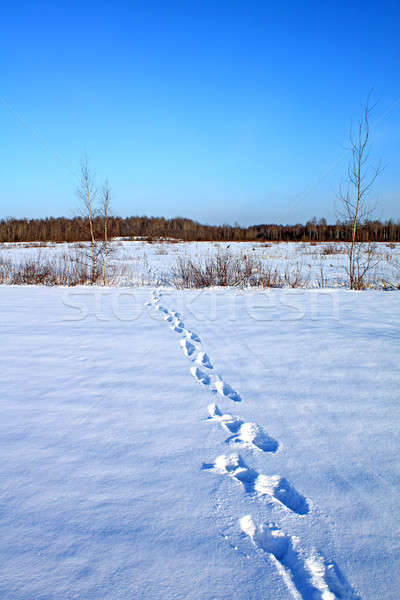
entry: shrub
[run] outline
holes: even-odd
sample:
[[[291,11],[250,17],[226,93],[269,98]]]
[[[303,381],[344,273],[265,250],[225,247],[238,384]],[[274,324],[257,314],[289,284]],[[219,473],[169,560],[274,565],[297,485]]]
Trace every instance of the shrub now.
[[[321,254],[326,256],[331,255],[333,255],[341,253],[340,248],[338,248],[337,244],[333,243],[328,243],[330,244],[327,244],[322,247]]]
[[[292,268],[288,265],[285,270],[283,280],[286,286],[293,288],[302,287],[306,284],[310,277],[305,277],[303,271],[303,266],[297,262],[295,266],[296,267]]]
[[[225,251],[216,254],[215,256],[197,260],[187,256],[178,258],[176,263],[172,270],[175,286],[183,288],[200,288],[216,286],[249,287],[283,287],[283,281],[276,268],[270,265],[264,267],[260,260],[250,255],[242,254],[238,256]]]
[[[215,256],[196,261],[189,257],[178,257],[177,261],[172,271],[175,283],[178,287],[201,288],[215,286],[254,286],[261,285],[261,281],[264,273],[262,267],[261,262],[253,257],[245,255],[235,256],[226,251],[217,253]]]
[[[90,267],[82,259],[64,254],[60,257],[44,260],[41,259],[40,255],[34,259],[30,259],[19,264],[15,264],[9,261],[0,261],[0,283],[12,285],[42,285],[53,286],[57,285],[66,286],[84,285],[92,282]]]

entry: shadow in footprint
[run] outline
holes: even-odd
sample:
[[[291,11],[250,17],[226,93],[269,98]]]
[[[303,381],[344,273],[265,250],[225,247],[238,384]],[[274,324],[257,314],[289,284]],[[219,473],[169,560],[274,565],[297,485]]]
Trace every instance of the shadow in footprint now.
[[[181,334],[183,331],[183,329],[173,324],[172,324],[170,328],[171,330],[177,332],[175,333]]]
[[[275,453],[278,449],[279,445],[277,441],[266,433],[261,426],[255,423],[251,423],[247,422],[242,424],[237,434],[231,438],[236,442],[239,442],[249,446],[258,448],[265,452]]]
[[[188,339],[197,343],[201,343],[201,340],[199,336],[195,333],[185,328],[184,333],[187,338]]]
[[[181,320],[182,318],[182,317],[181,313],[174,311],[173,311],[169,314],[171,314],[173,318]]]
[[[230,399],[235,402],[241,402],[241,398],[239,394],[228,384],[218,377],[213,381],[213,387],[212,391]]]
[[[270,476],[259,474],[254,468],[249,468],[241,456],[237,454],[223,455],[218,457],[213,464],[203,463],[202,470],[211,470],[220,474],[226,474],[240,482],[243,486],[246,493],[254,495],[261,498],[267,497],[280,503],[293,512],[300,515],[306,515],[309,511],[309,506],[307,500],[284,478],[278,475]]]
[[[210,381],[210,376],[204,372],[199,368],[195,366],[192,366],[190,370],[191,373],[195,378],[198,382],[204,385],[209,385],[211,380]]]
[[[257,448],[266,452],[276,452],[279,446],[278,442],[267,434],[262,427],[255,423],[244,423],[239,417],[228,414],[223,414],[215,403],[208,405],[209,419],[218,422],[227,431],[233,434],[226,441],[226,443],[234,442],[241,443],[248,446]]]
[[[288,577],[300,595],[302,600],[333,600],[337,599],[356,600],[361,600],[351,587],[335,563],[327,561],[321,554],[314,552],[308,555],[298,548],[298,540],[286,534],[272,523],[265,523],[257,527],[249,514],[240,520],[240,525],[243,532],[250,537],[255,547],[274,557],[282,566]]]
[[[166,308],[160,305],[157,307],[159,311],[165,314],[169,314],[169,310]]]
[[[244,422],[238,417],[228,414],[222,414],[218,406],[214,403],[208,406],[208,411],[209,415],[208,419],[219,423],[223,429],[233,434],[236,434]],[[235,437],[237,435],[231,435],[226,442]]]
[[[278,475],[272,476],[268,476],[261,474],[259,474],[254,483],[254,491],[260,496],[271,496],[294,512],[300,515],[306,515],[309,511],[309,507],[306,499],[299,493],[295,489],[287,480],[287,479]]]
[[[202,352],[199,352],[196,358],[196,363],[203,367],[204,367],[208,369],[213,369],[213,366],[208,355],[204,352],[200,351]]]
[[[187,357],[191,357],[194,353],[196,349],[196,347],[190,342],[186,339],[181,339],[180,344],[184,352],[184,353]]]

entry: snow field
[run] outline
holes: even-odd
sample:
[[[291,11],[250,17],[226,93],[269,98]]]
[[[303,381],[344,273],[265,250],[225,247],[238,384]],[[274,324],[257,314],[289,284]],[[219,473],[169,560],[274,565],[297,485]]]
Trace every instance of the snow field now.
[[[2,419],[0,423],[0,478],[2,483],[0,596],[17,600],[126,598],[151,599],[181,598],[253,600],[263,598],[397,600],[399,587],[398,553],[399,413],[399,301],[396,293],[298,290],[274,290],[264,293],[231,290],[177,291],[165,288],[153,291],[130,289],[131,295],[121,296],[119,290],[18,288],[2,287],[0,296],[3,342],[0,352],[3,370]]]

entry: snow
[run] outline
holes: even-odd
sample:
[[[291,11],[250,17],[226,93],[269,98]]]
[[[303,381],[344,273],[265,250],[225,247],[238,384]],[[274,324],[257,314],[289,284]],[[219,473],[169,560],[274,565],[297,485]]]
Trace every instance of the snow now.
[[[348,259],[345,245],[341,243],[298,243],[290,242],[272,243],[238,242],[234,243],[216,242],[172,242],[164,239],[151,244],[142,240],[132,241],[114,240],[111,244],[109,263],[112,271],[109,275],[109,280],[113,285],[124,286],[154,286],[158,285],[171,286],[175,283],[174,268],[178,259],[190,257],[197,262],[226,251],[235,256],[244,257],[253,257],[261,262],[265,269],[278,273],[285,286],[290,287],[290,282],[299,273],[300,287],[343,287],[347,279],[346,268]],[[21,243],[5,243],[0,246],[0,259],[18,264],[28,260],[46,260],[57,259],[62,262],[63,256],[82,256],[87,254],[87,244]],[[377,265],[369,274],[369,286],[380,287],[399,283],[400,275],[400,243],[377,243],[376,247]]]
[[[398,600],[400,587],[399,550],[400,469],[399,412],[400,317],[398,293],[379,291],[351,292],[343,289],[258,291],[225,289],[180,291],[166,287],[156,291],[135,287],[107,289],[84,287],[72,289],[0,286],[2,389],[0,431],[0,597],[9,600],[135,599],[252,600],[318,600]]]

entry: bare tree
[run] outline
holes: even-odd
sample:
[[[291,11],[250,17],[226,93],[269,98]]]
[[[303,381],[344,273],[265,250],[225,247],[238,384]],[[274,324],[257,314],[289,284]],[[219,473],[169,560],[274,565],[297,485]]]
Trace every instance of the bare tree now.
[[[351,226],[351,238],[348,248],[348,266],[347,270],[349,278],[350,289],[359,289],[363,287],[366,275],[377,263],[374,245],[369,242],[364,246],[359,244],[357,236],[358,230],[368,219],[373,209],[368,204],[368,197],[377,178],[382,170],[381,166],[375,167],[370,167],[370,115],[376,105],[371,105],[371,91],[365,104],[363,116],[355,129],[351,127],[349,136],[351,156],[347,170],[346,187],[344,192],[342,188],[339,193],[339,199],[344,210],[345,221]]]
[[[77,195],[81,202],[84,217],[88,222],[90,235],[91,253],[91,277],[92,283],[96,283],[98,276],[98,245],[96,241],[95,235],[94,220],[96,216],[96,202],[98,193],[94,178],[89,166],[88,158],[85,156],[81,161],[80,175],[77,190]]]
[[[104,230],[104,236],[102,253],[103,255],[103,283],[105,287],[107,284],[107,262],[110,248],[109,247],[108,230],[111,205],[111,190],[108,181],[106,181],[103,186],[101,193],[101,208],[103,220]]]

